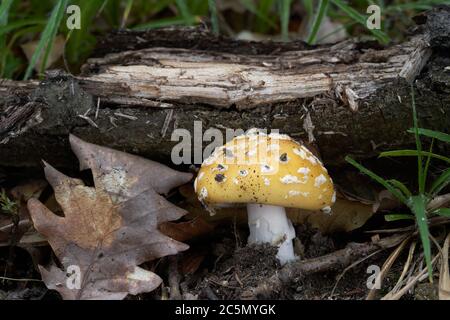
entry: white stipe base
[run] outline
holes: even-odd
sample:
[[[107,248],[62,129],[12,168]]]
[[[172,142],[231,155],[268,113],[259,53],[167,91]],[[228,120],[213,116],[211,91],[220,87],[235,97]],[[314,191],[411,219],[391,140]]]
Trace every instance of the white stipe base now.
[[[292,241],[295,237],[295,231],[291,222],[287,217],[284,207],[258,204],[247,204],[248,222],[250,230],[250,234],[248,240],[248,244],[256,244],[269,243],[278,247],[277,259],[279,260],[282,265],[288,262],[296,259],[293,248],[293,243]]]

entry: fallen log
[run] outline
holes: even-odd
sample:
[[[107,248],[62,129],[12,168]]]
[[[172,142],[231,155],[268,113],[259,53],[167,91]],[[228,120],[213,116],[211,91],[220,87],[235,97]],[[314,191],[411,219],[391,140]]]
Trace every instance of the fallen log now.
[[[412,124],[410,90],[412,84],[416,92],[416,102],[421,126],[447,133],[450,126],[450,79],[448,49],[450,45],[449,7],[441,6],[418,18],[418,26],[406,42],[385,47],[350,40],[332,45],[308,46],[303,43],[245,42],[214,36],[202,28],[172,28],[142,32],[120,31],[102,40],[95,57],[89,59],[78,76],[51,71],[43,81],[0,81],[0,166],[17,167],[38,167],[42,158],[59,167],[72,167],[76,163],[69,150],[68,137],[69,131],[85,140],[169,163],[172,149],[179,141],[170,139],[175,129],[185,129],[193,134],[196,120],[202,129],[215,128],[223,132],[228,128],[245,130],[254,127],[277,129],[307,143],[315,145],[327,165],[340,165],[347,154],[362,158],[372,157],[382,150],[408,147],[414,143],[413,136],[405,132]],[[193,143],[192,148],[198,150],[208,144],[200,138],[200,145]],[[442,145],[440,151],[448,154],[450,147]]]

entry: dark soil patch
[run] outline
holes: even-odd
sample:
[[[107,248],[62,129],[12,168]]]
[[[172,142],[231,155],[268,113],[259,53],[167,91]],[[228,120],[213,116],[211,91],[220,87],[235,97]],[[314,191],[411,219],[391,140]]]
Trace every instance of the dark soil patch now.
[[[244,242],[236,249],[236,240],[229,237],[232,230],[223,231],[226,236],[215,244],[214,255],[205,259],[204,268],[195,275],[187,276],[182,286],[191,298],[206,299],[244,299],[247,291],[274,275],[281,267],[275,257],[277,248],[267,245],[254,245],[246,246]],[[372,264],[382,266],[387,257],[387,252],[375,256],[349,270],[341,279],[333,292],[338,277],[344,270],[333,270],[323,273],[311,275],[302,279],[294,279],[290,285],[285,287],[279,292],[271,292],[269,296],[263,298],[278,299],[312,300],[325,299],[364,299],[368,292],[366,283],[368,278],[367,267]],[[296,242],[296,251],[304,259],[309,259],[327,254],[344,247],[346,243],[340,237],[334,238],[320,233],[306,226],[299,226],[297,232],[299,236]],[[239,238],[246,239],[245,231],[239,230]],[[389,287],[389,277],[386,283]]]

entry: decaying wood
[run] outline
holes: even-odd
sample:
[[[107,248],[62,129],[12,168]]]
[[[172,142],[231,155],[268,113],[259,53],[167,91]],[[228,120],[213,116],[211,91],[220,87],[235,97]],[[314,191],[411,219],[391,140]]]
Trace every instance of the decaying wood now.
[[[90,59],[84,67],[85,77],[78,77],[83,88],[106,102],[153,107],[171,107],[174,103],[186,105],[200,103],[215,107],[228,108],[235,106],[238,110],[317,96],[322,94],[330,94],[347,102],[352,110],[358,110],[358,104],[385,84],[399,78],[411,83],[430,56],[431,51],[424,36],[418,36],[408,42],[382,50],[361,52],[357,43],[350,41],[339,43],[330,47],[322,47],[306,50],[298,50],[266,55],[252,55],[230,54],[190,49],[164,48],[154,48],[110,54],[103,58]]]
[[[413,36],[403,43],[384,47],[349,40],[332,45],[311,47],[302,43],[244,42],[214,36],[205,30],[188,28],[155,30],[144,32],[120,31],[101,41],[97,54],[84,65],[79,77],[53,72],[43,82],[0,82],[0,167],[37,166],[43,158],[58,166],[73,167],[74,159],[68,156],[68,132],[73,133],[91,142],[134,153],[160,161],[169,161],[172,147],[179,142],[170,140],[175,129],[185,129],[194,133],[194,121],[201,122],[203,131],[211,127],[223,131],[227,128],[244,130],[254,127],[277,129],[297,139],[315,143],[325,163],[340,165],[347,153],[362,158],[372,157],[381,150],[408,146],[414,143],[412,135],[405,132],[412,124],[410,90],[411,83],[415,86],[417,107],[421,126],[446,132],[450,126],[450,73],[445,69],[450,63],[445,50],[450,42],[450,27],[435,22],[450,18],[450,9],[441,6],[421,18]],[[444,153],[449,147],[439,146]]]

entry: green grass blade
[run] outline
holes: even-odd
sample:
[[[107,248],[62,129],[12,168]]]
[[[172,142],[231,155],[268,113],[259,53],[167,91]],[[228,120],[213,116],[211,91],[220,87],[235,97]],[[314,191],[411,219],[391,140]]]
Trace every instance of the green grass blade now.
[[[309,19],[311,19],[313,17],[314,13],[314,1],[312,0],[302,0],[303,6],[305,9]]]
[[[389,157],[410,156],[416,156],[420,153],[416,150],[412,150],[407,149],[403,150],[397,150],[381,152],[379,155],[380,158],[385,157]],[[428,152],[426,151],[422,151],[422,155],[425,156],[429,156],[433,158],[437,159],[450,163],[450,158],[437,154]]]
[[[267,33],[270,27],[275,29],[277,26],[275,22],[273,20],[272,15],[270,15],[270,11],[274,5],[274,4],[276,0],[260,0],[258,2],[257,13],[258,11],[257,18],[258,18],[256,22],[256,31],[262,33]],[[246,0],[242,3],[244,4],[248,2],[252,3],[254,2],[250,0]]]
[[[90,27],[92,22],[106,4],[108,0],[80,0],[79,2],[82,25],[83,27],[77,31],[77,29],[71,30],[67,36],[67,41],[66,52],[69,62],[76,64],[78,63],[88,54],[95,44],[96,39],[90,34]]]
[[[15,21],[2,26],[0,22],[0,36],[13,31],[17,29],[20,29],[27,26],[34,25],[45,25],[47,21],[43,19],[37,19],[34,18],[30,19],[23,19],[19,21]]]
[[[357,162],[347,155],[345,158],[346,161],[358,169],[358,170],[367,175],[375,181],[377,182],[386,188],[392,194],[399,200],[405,204],[407,204],[407,198],[386,180],[377,175]]]
[[[332,0],[330,1],[338,7],[352,19],[361,24],[366,27],[366,17],[355,10],[344,2],[340,0]],[[370,30],[370,31],[374,37],[378,39],[380,42],[385,44],[389,42],[391,40],[390,39],[387,34],[380,30],[374,29]]]
[[[3,75],[5,72],[6,62],[9,51],[6,48],[6,38],[4,35],[0,34],[0,75]],[[13,0],[3,0],[0,4],[0,27],[7,26],[8,22],[9,11],[10,11]]]
[[[436,195],[443,189],[448,185],[450,184],[450,168],[446,170],[433,182],[433,183],[430,189],[430,193],[432,196],[433,197]]]
[[[12,54],[11,55],[5,54],[0,65],[6,66],[0,73],[0,78],[5,78],[12,79],[15,72],[19,71],[21,66],[23,65],[23,61]],[[22,28],[13,33],[8,42],[6,49],[8,52],[12,52],[12,47],[20,37],[40,32],[42,31],[42,27],[39,25],[35,25]]]
[[[409,202],[409,206],[413,213],[415,214],[420,236],[423,248],[429,276],[431,282],[432,276],[431,253],[431,248],[429,234],[428,224],[426,210],[426,206],[427,200],[424,195],[417,195],[410,198]]]
[[[393,186],[401,191],[405,196],[407,198],[411,197],[412,195],[408,188],[407,189],[406,185],[399,181],[395,179],[391,179],[386,181],[391,184]]]
[[[49,54],[51,51],[53,42],[59,27],[61,23],[62,18],[69,0],[58,0],[53,10],[48,22],[41,35],[39,42],[33,55],[30,61],[24,76],[24,80],[27,80],[29,78],[36,63],[41,54],[44,53],[40,70],[42,72],[46,65]]]
[[[427,129],[419,128],[418,127],[418,131],[420,135],[426,136],[432,138],[448,143],[450,143],[450,135],[437,131]],[[407,130],[410,133],[415,133],[414,128],[412,128]]]
[[[307,42],[307,43],[312,44],[314,44],[318,32],[323,19],[324,18],[328,8],[329,1],[327,0],[320,0],[315,18],[308,37]]]
[[[450,217],[450,208],[441,208],[439,209],[438,209],[433,212],[434,214],[446,217]]]
[[[427,155],[425,164],[423,172],[424,180],[424,190],[426,187],[427,179],[429,166],[431,161],[431,156],[429,155]],[[429,154],[431,154],[433,149],[434,142],[434,138],[433,138],[430,145]]]
[[[420,194],[424,194],[425,190],[425,179],[423,166],[422,151],[422,146],[419,134],[418,128],[418,122],[416,109],[414,89],[411,85],[411,94],[413,114],[413,126],[416,145],[417,151],[418,151],[417,158],[418,180],[419,192]]]
[[[215,0],[208,0],[209,10],[211,18],[211,23],[214,34],[218,35],[220,30],[219,29],[219,24],[218,13],[216,4]]]
[[[194,24],[195,23],[195,19],[193,15],[191,13],[186,3],[186,0],[176,0],[176,4],[181,14],[181,15],[185,21],[185,24],[190,26]]]
[[[13,0],[2,0],[0,6],[0,25],[6,25],[8,21],[8,17],[11,6],[13,2]]]
[[[410,214],[388,214],[384,216],[385,220],[385,221],[389,222],[403,220],[415,220],[414,216]]]
[[[290,12],[291,0],[279,0],[280,2],[280,11],[281,31],[282,39],[284,40],[288,40],[289,38],[289,28]]]
[[[184,25],[185,21],[186,20],[182,17],[169,17],[171,18],[166,18],[153,21],[152,22],[138,25],[137,25],[131,29],[133,30],[146,30],[165,27],[176,25]]]
[[[253,1],[249,0],[241,0],[242,5],[250,12],[265,23],[271,27],[275,28],[277,26],[276,25],[273,21],[268,18],[267,14],[265,14],[259,10],[258,6],[257,8]]]
[[[134,0],[127,0],[126,6],[124,12],[122,16],[121,24],[120,26],[121,28],[125,28],[126,24],[127,21],[130,13],[133,6],[133,4]]]

